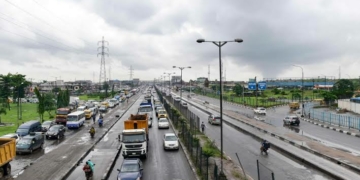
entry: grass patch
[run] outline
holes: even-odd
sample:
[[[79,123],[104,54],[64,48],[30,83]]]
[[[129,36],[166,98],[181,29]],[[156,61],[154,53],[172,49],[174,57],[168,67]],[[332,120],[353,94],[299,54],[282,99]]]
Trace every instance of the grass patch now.
[[[10,110],[7,109],[7,111],[6,115],[2,114],[1,115],[1,119],[3,123],[12,123],[17,124],[19,121],[20,125],[21,123],[26,122],[30,120],[40,120],[39,115],[37,112],[37,108],[38,104],[32,103],[23,103],[22,106],[22,120],[18,120],[17,115],[17,105],[15,104],[10,104]],[[50,118],[48,113],[46,111],[44,114],[44,120],[49,120],[54,118]],[[53,117],[55,113],[56,112],[52,112]]]
[[[216,147],[215,142],[210,140],[211,139],[207,139],[204,145],[203,146],[202,151],[203,149],[203,154],[207,156],[220,157],[221,155],[221,154],[220,150]]]
[[[78,99],[86,101],[90,99],[93,100],[100,101],[100,99],[101,101],[100,96],[94,96],[82,95],[78,97],[80,98]]]
[[[18,125],[17,127],[17,124],[15,124],[11,126],[0,126],[0,136],[11,133],[14,133],[17,129]]]

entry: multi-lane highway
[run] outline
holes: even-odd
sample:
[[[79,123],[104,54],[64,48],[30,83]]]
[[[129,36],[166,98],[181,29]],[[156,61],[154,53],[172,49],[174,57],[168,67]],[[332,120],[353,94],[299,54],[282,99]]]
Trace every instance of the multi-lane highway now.
[[[142,159],[144,167],[144,176],[143,180],[154,180],[152,179],[165,180],[180,179],[184,180],[195,179],[193,172],[191,170],[184,153],[181,148],[179,151],[164,151],[162,143],[163,135],[168,132],[174,132],[170,129],[163,129],[159,130],[157,127],[157,120],[154,113],[153,127],[149,129],[149,140],[149,154],[147,159]],[[112,160],[114,159],[120,145],[120,143],[117,139],[118,134],[123,130],[124,126],[123,121],[127,119],[132,114],[136,114],[139,104],[144,100],[142,95],[127,112],[123,116],[110,130],[100,142],[96,145],[94,149],[84,160],[91,159],[95,164],[95,170],[94,179],[101,179],[106,176],[103,174],[110,165]],[[84,162],[73,171],[67,179],[72,180],[80,180],[85,179],[84,173],[82,169]],[[110,173],[109,179],[117,179],[118,170],[121,166],[123,159],[120,152],[119,156],[116,160],[114,167]]]

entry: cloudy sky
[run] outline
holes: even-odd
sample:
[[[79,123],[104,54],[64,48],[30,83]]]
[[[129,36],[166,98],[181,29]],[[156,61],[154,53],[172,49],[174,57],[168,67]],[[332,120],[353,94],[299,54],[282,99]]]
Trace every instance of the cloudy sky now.
[[[108,43],[109,55],[106,59],[106,78],[125,80],[130,79],[130,67],[134,68],[133,77],[143,80],[152,80],[161,76],[165,72],[174,72],[180,76],[180,70],[171,66],[193,67],[182,72],[185,80],[208,76],[208,68],[210,65],[210,80],[219,79],[219,54],[218,47],[211,43],[197,44],[196,40],[200,38],[211,41],[243,39],[244,43],[228,43],[222,47],[222,58],[227,80],[247,80],[255,76],[259,78],[280,78],[301,77],[301,69],[291,65],[295,64],[303,67],[305,77],[331,76],[339,78],[339,67],[341,67],[341,78],[358,78],[360,74],[358,69],[360,65],[360,33],[359,12],[360,1],[356,0],[265,0],[156,0],[2,0],[0,4],[0,74],[15,73],[25,74],[34,81],[62,79],[68,81],[85,79],[99,81],[100,59],[97,55],[98,42],[104,37]]]

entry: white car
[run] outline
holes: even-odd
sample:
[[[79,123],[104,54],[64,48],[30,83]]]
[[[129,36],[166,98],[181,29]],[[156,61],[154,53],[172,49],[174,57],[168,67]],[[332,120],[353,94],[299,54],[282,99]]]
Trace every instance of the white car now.
[[[168,118],[160,118],[158,121],[158,129],[164,128],[169,129],[169,123],[167,119]]]
[[[181,101],[180,104],[185,108],[189,107],[188,106],[187,102],[183,101]]]
[[[116,107],[115,106],[115,104],[111,102],[109,102],[109,106],[107,107],[112,108]]]
[[[177,137],[174,133],[166,133],[164,136],[163,144],[164,150],[171,149],[179,150],[179,141]]]
[[[181,98],[178,96],[177,96],[173,99],[176,101],[181,101]]]
[[[257,114],[267,115],[266,114],[266,109],[262,107],[257,107],[259,108],[254,109],[254,113]]]

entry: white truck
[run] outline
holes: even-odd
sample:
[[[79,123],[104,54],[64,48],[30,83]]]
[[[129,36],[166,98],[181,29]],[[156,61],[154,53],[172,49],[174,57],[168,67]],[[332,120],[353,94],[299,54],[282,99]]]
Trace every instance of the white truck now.
[[[266,115],[266,109],[263,107],[259,107],[255,109],[254,108],[254,113],[257,114]]]
[[[145,129],[130,129],[128,130],[124,130],[122,131],[120,139],[122,143],[122,154],[124,158],[131,157],[138,157],[147,158],[148,146],[147,134]]]

